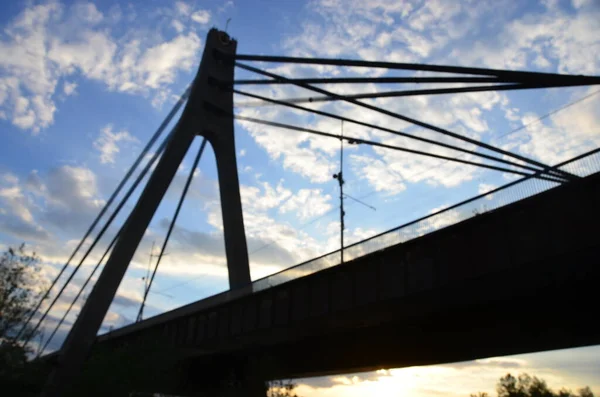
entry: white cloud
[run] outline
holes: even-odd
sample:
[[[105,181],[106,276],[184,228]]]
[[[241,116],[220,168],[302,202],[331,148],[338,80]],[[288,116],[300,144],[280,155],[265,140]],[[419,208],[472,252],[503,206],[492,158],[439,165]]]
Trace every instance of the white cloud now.
[[[155,104],[160,105],[170,94],[169,88],[178,73],[190,71],[199,54],[202,42],[195,33],[181,34],[166,40],[160,35],[150,35],[144,32],[143,27],[134,28],[119,36],[111,31],[112,18],[106,18],[92,3],[78,3],[69,7],[54,2],[48,4],[31,6],[25,9],[6,25],[4,37],[0,37],[0,51],[3,55],[0,59],[0,112],[17,127],[36,132],[53,124],[56,107],[54,99],[59,79],[77,74],[104,83],[109,90],[151,96]],[[74,93],[74,83],[64,83],[63,92],[67,95]]]
[[[517,149],[523,153],[549,164],[559,163],[600,145],[600,109],[600,99],[597,95],[562,112],[553,114],[549,119],[540,122],[537,114],[530,112],[520,115],[520,122],[525,128],[517,134],[512,134],[499,140],[505,149],[512,150]],[[577,97],[581,97],[582,91],[576,91]],[[588,89],[587,94],[591,93],[594,89]]]
[[[0,233],[27,242],[42,258],[44,262],[55,263],[64,263],[90,223],[105,203],[98,190],[98,181],[95,173],[85,167],[68,165],[64,165],[43,173],[34,170],[24,179],[12,176],[0,178],[0,207],[5,210],[0,212]],[[91,262],[99,260],[100,250],[95,250],[90,257]],[[115,232],[111,226],[108,232],[112,237]],[[84,245],[85,250],[91,242],[89,238]],[[76,240],[69,240],[70,236],[76,236]],[[101,249],[106,242],[100,242]]]
[[[497,188],[499,186],[497,186],[493,184],[484,183],[480,183],[478,187],[478,194],[480,195],[488,192]],[[484,197],[489,200],[493,199],[493,194],[491,194]]]
[[[178,13],[179,13],[182,15],[189,15],[191,12],[191,6],[188,4],[182,1],[178,1],[175,3],[175,7]]]
[[[245,230],[250,258],[252,275],[254,279],[273,273],[324,252],[326,244],[299,230],[287,222],[279,222],[271,213],[278,213],[277,209],[298,195],[293,193],[280,181],[276,186],[263,181],[255,186],[242,186],[241,192],[243,205]],[[218,278],[222,283],[226,283],[226,263],[224,251],[223,232],[220,204],[217,197],[203,198],[202,205],[207,212],[208,223],[216,229],[212,231],[203,231],[182,226],[176,226],[169,244],[169,255],[161,265],[160,273],[164,276],[180,276],[185,274],[187,279],[194,275],[200,276],[204,275]],[[167,219],[163,219],[149,229],[148,239],[140,246],[132,263],[135,268],[145,269],[147,265],[147,254],[153,236],[163,236],[168,223]],[[322,198],[313,193],[304,201],[321,203]],[[321,207],[308,211],[322,211]]]
[[[505,24],[504,28],[494,40],[479,40],[474,43],[469,43],[469,47],[454,51],[452,58],[468,64],[483,64],[491,67],[500,68],[524,69],[535,66],[551,70],[555,64],[557,70],[562,73],[583,74],[595,74],[600,67],[600,60],[594,56],[600,49],[600,27],[597,22],[600,15],[598,8],[574,13],[566,12],[557,7],[550,7],[542,12],[530,12]]]
[[[146,50],[142,57],[138,60],[139,76],[144,78],[145,86],[152,88],[158,88],[173,82],[174,76],[178,70],[190,70],[194,63],[195,57],[200,49],[201,41],[199,37],[194,33],[188,33],[190,34],[177,36],[173,40],[159,44]]]
[[[440,159],[431,158],[426,156],[407,153],[379,148],[374,150],[385,162],[388,174],[394,173],[398,175],[397,179],[412,183],[425,182],[432,186],[454,187],[471,180],[482,171],[477,167]],[[433,147],[429,144],[420,142],[416,143],[406,138],[400,137],[386,138],[382,141],[391,145],[409,148],[451,157],[460,157],[464,160],[474,161],[478,160],[475,156],[458,154],[455,150],[439,147]],[[459,144],[452,140],[429,131],[421,131],[414,134],[440,142],[451,143],[457,146],[473,150],[473,145]],[[374,163],[374,165],[382,165],[382,163]],[[383,182],[381,189],[385,189]]]
[[[572,0],[571,2],[574,8],[578,9],[589,5],[593,4],[593,0]]]
[[[279,208],[280,213],[294,212],[300,220],[306,220],[323,214],[330,210],[332,206],[330,202],[331,196],[328,194],[323,195],[321,189],[301,189],[283,204]]]
[[[11,173],[6,173],[2,175],[2,179],[7,183],[13,185],[13,184],[17,184],[19,181],[18,177],[15,175]]]
[[[88,168],[66,165],[53,170],[48,174],[47,187],[48,196],[54,203],[65,207],[73,211],[77,211],[78,209],[97,208],[104,202],[99,199],[96,174]]]
[[[525,367],[528,363],[527,361],[521,358],[515,358],[508,356],[510,357],[497,357],[475,360],[476,363],[481,364],[492,365],[496,365],[501,366],[506,368],[511,367]]]
[[[344,2],[324,0],[311,2],[310,8],[319,18],[309,20],[302,25],[302,34],[285,39],[285,47],[297,55],[320,55],[334,57],[345,55],[370,59],[411,62],[429,56],[442,47],[451,39],[460,38],[468,32],[467,26],[474,24],[476,19],[485,10],[486,4],[469,4],[466,8],[460,3],[449,1],[405,1],[401,2],[384,0],[366,2],[358,0],[352,0]]]
[[[320,148],[305,147],[305,143],[311,143],[315,138],[305,133],[298,133],[291,131],[287,131],[272,127],[246,122],[239,122],[253,137],[259,146],[263,147],[273,160],[281,160],[284,168],[300,174],[313,182],[323,183],[331,180],[335,167],[329,155]],[[278,111],[267,111],[261,112],[255,109],[245,108],[242,115],[254,117],[258,115],[261,118],[287,122]]]
[[[367,180],[377,190],[395,194],[405,189],[405,182],[417,182],[426,181],[432,185],[455,186],[472,179],[480,171],[475,167],[379,148],[373,149],[375,157],[368,161],[366,145],[347,148],[351,151],[358,151],[358,157],[351,157],[350,163],[356,175]],[[265,148],[273,160],[281,160],[285,168],[308,178],[311,182],[324,183],[331,180],[331,176],[338,166],[339,140],[241,122],[243,126],[249,131],[259,145]],[[411,97],[402,100],[382,99],[372,103],[402,114],[417,114],[419,119],[434,120],[436,124],[475,139],[489,132],[485,116],[490,111],[506,102],[505,97],[496,93],[464,95],[458,100],[449,100],[442,98]],[[265,108],[243,108],[242,115],[310,127],[321,131],[339,133],[340,121],[306,116],[306,113],[290,112]],[[456,151],[370,129],[346,123],[346,136],[379,140],[387,144],[453,157],[460,155]],[[350,118],[395,130],[409,127],[408,123],[370,110],[342,103],[326,104],[328,111],[346,116]],[[466,144],[430,131],[415,131],[412,135],[471,150],[476,149],[474,145]],[[273,96],[294,96],[279,89],[274,89],[269,94]],[[345,95],[358,88],[337,90]],[[474,157],[461,155],[463,159],[474,161]]]
[[[77,94],[76,93],[76,89],[78,85],[77,83],[73,82],[64,82],[63,87],[63,92],[68,96]]]
[[[33,235],[24,239],[58,238],[50,234],[57,230],[61,236],[74,232],[77,236],[81,236],[85,227],[90,224],[93,218],[105,203],[98,190],[98,185],[96,174],[86,167],[65,165],[52,169],[41,176],[36,170],[32,171],[25,181],[21,181],[12,187],[11,191],[5,193],[12,193],[13,197],[19,199],[18,204],[23,207],[19,212],[21,224],[17,224],[14,219],[10,221],[15,225],[13,230],[7,229],[2,231],[10,235],[19,230],[25,233],[25,227]],[[37,250],[41,255],[44,250]],[[11,211],[11,215],[18,212]],[[31,229],[32,224],[35,228]]]
[[[395,171],[387,164],[381,160],[358,155],[350,155],[351,164],[355,172],[360,175],[368,181],[370,185],[374,187],[376,191],[392,194],[397,194],[405,190],[406,188],[402,175]]]
[[[185,30],[185,26],[181,21],[177,20],[173,20],[171,24],[174,29],[179,33],[183,32]]]
[[[17,176],[9,173],[5,173],[0,180],[0,230],[5,233],[27,241],[46,241],[49,237],[49,233],[42,227],[36,223],[33,213],[35,209],[35,205],[32,199],[27,193]]]
[[[101,22],[104,18],[103,13],[98,10],[96,6],[92,3],[80,3],[72,5],[72,9],[75,16],[80,19],[91,24],[97,24]]]
[[[241,191],[244,221],[253,278],[259,278],[326,252],[327,246],[326,241],[320,241],[313,236],[299,229],[288,222],[283,222],[277,219],[275,214],[296,211],[299,218],[323,213],[331,207],[328,202],[332,197],[323,194],[319,189],[301,189],[295,192],[285,187],[282,180],[274,186],[266,182],[261,182],[254,186],[242,185]],[[223,229],[220,204],[216,199],[205,204],[208,214],[208,222],[220,232],[209,239],[222,239],[221,234]],[[215,247],[222,250],[220,243],[209,243],[213,251]],[[208,235],[194,234],[199,239],[207,239]],[[189,247],[205,246],[198,241]],[[216,259],[207,260],[205,256],[205,262],[217,263]],[[302,209],[303,202],[306,208]]]
[[[305,22],[300,34],[286,38],[282,45],[290,54],[302,56],[357,57],[369,59],[417,62],[435,58],[450,43],[470,33],[465,26],[478,23],[491,10],[488,3],[464,7],[454,2],[434,1],[425,3],[382,1],[370,2],[352,1],[345,3],[324,0],[312,2],[309,7],[315,17]],[[475,167],[376,148],[374,159],[367,162],[366,151],[359,149],[360,156],[351,161],[355,173],[366,179],[378,191],[394,194],[406,189],[406,182],[425,182],[437,186],[454,187],[472,179],[481,172]],[[506,96],[496,93],[478,93],[453,96],[421,97],[367,101],[375,105],[428,122],[477,139],[489,133],[488,114],[499,106],[507,106]],[[312,182],[325,183],[336,168],[334,155],[339,151],[339,144],[334,140],[242,123],[253,136],[259,145],[265,148],[273,160],[281,160],[285,169],[301,174]],[[339,122],[310,116],[295,111],[286,113],[263,108],[249,110],[244,108],[244,115],[291,123],[329,132],[339,128]],[[409,127],[408,123],[368,110],[339,102],[321,106],[335,113],[396,130]],[[375,137],[386,143],[468,160],[476,159],[453,151],[357,127],[350,135],[368,139]],[[301,77],[309,71],[309,75],[331,76],[354,75],[364,73],[370,75],[374,72],[366,68],[302,67],[289,67],[272,71]],[[416,135],[473,150],[475,146],[462,143],[428,131],[416,131]],[[341,94],[385,90],[376,87],[339,86],[335,92]],[[262,93],[271,97],[294,97],[287,88],[276,87]]]
[[[240,190],[243,207],[253,212],[258,211],[263,211],[278,207],[283,202],[292,196],[292,192],[283,186],[283,181],[280,181],[274,189],[268,182],[261,182],[262,192],[260,188],[253,186],[241,186]]]
[[[453,3],[436,0],[432,0],[425,3],[411,14],[409,18],[410,19],[409,23],[412,28],[418,31],[422,31],[426,29],[431,29],[431,25],[438,25],[449,21],[461,11],[460,3]]]
[[[227,0],[218,8],[218,12],[221,13],[225,12],[226,11],[231,8],[234,8],[234,2],[231,0]]]
[[[210,12],[206,10],[199,10],[195,12],[191,15],[192,22],[193,21],[203,25],[208,24],[211,18]]]
[[[600,25],[594,22],[600,18],[598,8],[586,8],[584,1],[572,3],[575,8],[583,7],[584,11],[563,10],[559,4],[550,5],[545,9],[534,8],[525,13],[514,7],[507,7],[499,12],[492,2],[479,2],[466,6],[452,1],[404,2],[383,1],[367,2],[353,1],[346,3],[322,0],[312,2],[309,9],[314,17],[303,24],[301,33],[284,39],[283,47],[292,54],[300,56],[358,57],[370,59],[416,62],[482,64],[496,68],[524,68],[539,67],[558,72],[596,74],[600,67],[600,60],[593,55],[600,51]],[[519,120],[518,109],[510,105],[506,94],[490,92],[433,97],[421,97],[373,101],[373,103],[477,139],[485,139],[484,134],[490,134],[493,111],[500,106],[509,121]],[[388,186],[400,186],[397,182],[426,182],[453,188],[483,172],[473,167],[376,149],[377,157],[363,174],[377,191],[389,190]],[[559,114],[564,120],[553,120],[557,130],[543,129],[538,125],[519,135],[523,138],[506,147],[551,163],[581,152],[582,139],[586,148],[592,147],[596,139],[583,132],[579,120],[586,120],[587,131],[594,131],[594,113],[589,111],[579,117],[573,117],[566,111]],[[395,129],[406,126],[396,120],[392,121],[373,112],[337,104],[333,106],[339,113]],[[432,145],[412,143],[408,140],[386,140],[390,143],[426,151],[432,150]],[[323,76],[339,75],[340,69],[317,66],[311,70]],[[418,131],[418,135],[452,144],[458,143],[436,134]],[[471,160],[476,158],[437,148],[434,153]],[[474,30],[469,28],[492,23],[487,34],[479,34],[487,25]],[[296,67],[294,75],[301,76],[302,69]],[[272,150],[271,157],[280,156],[279,152]],[[471,145],[461,145],[467,149],[476,149]],[[308,171],[291,169],[306,175]],[[357,73],[356,69],[347,69],[351,73]],[[273,89],[271,95],[281,92]],[[363,163],[355,165],[357,171]],[[533,121],[533,114],[526,118]],[[295,147],[302,147],[301,140]],[[382,181],[396,182],[389,185]]]
[[[115,163],[115,156],[119,153],[120,149],[118,145],[119,142],[139,142],[136,138],[131,135],[128,131],[124,130],[117,132],[113,132],[113,127],[110,123],[102,129],[98,138],[94,141],[93,145],[100,152],[100,160],[102,164]]]
[[[26,204],[26,199],[22,191],[19,186],[13,184],[13,186],[1,188],[0,191],[0,197],[8,206],[8,211],[15,215],[23,221],[27,223],[32,224],[34,219],[29,209]]]

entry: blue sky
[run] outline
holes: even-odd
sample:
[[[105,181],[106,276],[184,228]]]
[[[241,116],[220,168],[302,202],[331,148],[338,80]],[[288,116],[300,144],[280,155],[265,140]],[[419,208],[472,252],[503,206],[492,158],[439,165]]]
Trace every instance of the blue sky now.
[[[238,41],[238,53],[357,58],[406,62],[420,62],[595,75],[600,74],[600,7],[592,0],[521,2],[474,1],[362,1],[358,0],[272,1],[207,1],[159,1],[120,2],[10,1],[0,6],[0,248],[25,242],[43,257],[45,276],[55,275],[136,156],[193,77],[210,27],[223,28],[230,17],[228,30]],[[236,123],[236,143],[252,275],[255,279],[339,247],[338,185],[331,177],[339,168],[339,141],[245,123]],[[559,89],[378,100],[374,103],[552,165],[600,145],[600,102],[595,95],[538,123],[538,117],[594,92],[594,88]],[[349,201],[346,210],[346,244],[355,242],[512,180],[512,175],[361,146],[345,150],[346,192],[376,207],[376,211]],[[219,198],[212,150],[206,150],[149,298],[148,317],[227,289]],[[152,243],[160,244],[195,153],[189,153],[141,244],[104,325],[120,327],[136,318]],[[238,107],[240,114],[302,125],[333,133],[341,131],[339,122],[274,107]],[[348,104],[332,103],[311,106],[467,148],[471,147]],[[381,70],[262,64],[265,68],[289,76],[379,76]],[[344,125],[344,134],[455,156],[452,150],[431,147],[357,126]],[[247,89],[279,99],[308,95],[298,88],[279,87]],[[395,87],[345,86],[333,88],[340,93],[384,91]],[[87,260],[75,282],[80,285],[100,256],[98,251]],[[52,316],[57,317],[77,291],[73,286]],[[237,77],[255,77],[239,70]],[[237,105],[252,101],[236,97]]]

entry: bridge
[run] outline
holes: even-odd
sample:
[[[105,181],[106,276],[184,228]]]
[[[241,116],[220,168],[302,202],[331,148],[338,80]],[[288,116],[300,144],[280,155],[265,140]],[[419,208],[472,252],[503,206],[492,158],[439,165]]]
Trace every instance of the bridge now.
[[[291,280],[268,288],[269,278],[257,281],[247,288],[223,293],[98,337],[99,346],[127,343],[139,339],[156,339],[171,347],[189,366],[178,392],[187,396],[212,386],[215,390],[232,374],[254,374],[258,367],[264,379],[290,378],[462,361],[480,358],[600,344],[600,335],[588,321],[597,309],[597,282],[600,276],[600,240],[597,236],[597,221],[600,217],[600,173],[473,217],[462,222],[313,273],[316,265],[310,262],[286,271]]]
[[[413,118],[378,107],[362,99],[577,86],[600,84],[600,77],[433,65],[326,59],[314,59],[236,54],[236,42],[223,32],[210,30],[197,76],[132,166],[44,296],[48,297],[75,256],[171,120],[186,103],[178,121],[140,173],[34,327],[36,331],[83,262],[149,171],[151,175],[135,206],[50,337],[49,342],[106,256],[106,263],[56,359],[43,396],[61,396],[76,377],[92,348],[109,349],[153,339],[168,347],[184,368],[177,383],[165,392],[264,395],[264,380],[447,362],[600,343],[600,337],[585,320],[595,309],[594,288],[599,276],[597,222],[600,217],[600,160],[598,148],[557,165],[549,165]],[[333,138],[348,144],[358,143],[497,171],[518,176],[510,183],[364,241],[344,247],[343,169],[335,175],[340,187],[341,246],[339,250],[251,283],[238,180],[233,129],[234,119]],[[204,138],[167,233],[156,266],[160,263],[195,169],[207,142],[213,147],[217,164],[230,290],[226,292],[97,337],[97,333],[137,247],[192,141],[199,135]],[[233,94],[393,134],[470,156],[449,156],[267,120],[241,116],[233,110]],[[288,78],[246,64],[240,61],[296,63],[445,73],[434,77],[303,79]],[[300,104],[340,100],[463,142],[455,146]],[[324,84],[380,83],[462,83],[457,87],[341,95],[319,87]],[[306,98],[274,99],[235,88],[255,84],[292,84],[320,95]],[[269,78],[264,80],[234,80],[235,67]],[[149,294],[156,267],[144,296]],[[137,319],[142,319],[143,303]]]

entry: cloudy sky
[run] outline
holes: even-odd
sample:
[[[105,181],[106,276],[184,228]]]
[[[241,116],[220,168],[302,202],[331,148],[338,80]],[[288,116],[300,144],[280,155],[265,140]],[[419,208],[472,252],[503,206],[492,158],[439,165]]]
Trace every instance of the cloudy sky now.
[[[25,242],[42,257],[45,277],[55,276],[138,154],[195,74],[209,27],[226,28],[238,41],[238,53],[355,58],[407,62],[419,62],[595,75],[600,75],[600,6],[593,0],[524,2],[468,1],[317,0],[313,1],[175,1],[122,2],[104,0],[93,3],[82,1],[4,1],[0,7],[0,248]],[[338,183],[330,176],[339,170],[339,141],[245,123],[236,123],[236,147],[253,280],[339,248]],[[575,88],[377,100],[373,103],[552,165],[600,145],[600,98],[596,88]],[[360,145],[344,150],[345,191],[376,209],[347,199],[346,244],[355,242],[513,180],[515,175]],[[151,316],[227,289],[219,196],[214,157],[209,148],[202,159],[150,294],[146,314]],[[154,243],[161,244],[199,142],[189,152],[137,252],[102,328],[119,327],[135,320]],[[460,377],[486,372],[493,379],[506,368],[506,362],[481,361],[453,366],[400,370],[354,377],[320,379],[303,386],[303,395],[335,395],[340,390],[369,390],[391,384],[406,385],[405,377]],[[337,134],[343,128],[338,121],[272,106],[252,106],[252,99],[236,97],[237,113],[295,124]],[[470,149],[468,145],[349,104],[331,103],[310,106]],[[260,64],[275,73],[296,77],[412,75],[369,69]],[[44,328],[55,325],[125,217],[121,213],[82,268]],[[343,134],[473,160],[477,158],[347,123]],[[288,87],[243,87],[249,91],[277,98],[304,97],[309,93]],[[331,88],[339,93],[377,92],[399,88],[394,86],[346,85]],[[566,385],[590,384],[581,372],[559,363]],[[600,363],[590,358],[594,348],[556,355],[566,361],[574,355],[600,372]],[[511,361],[512,368],[532,371],[544,360],[528,356]],[[63,326],[51,346],[56,348],[68,329]],[[239,78],[256,77],[247,72],[237,71]],[[566,108],[540,120],[543,115],[571,104]],[[122,211],[131,209],[137,192]],[[490,382],[471,388],[484,390]]]

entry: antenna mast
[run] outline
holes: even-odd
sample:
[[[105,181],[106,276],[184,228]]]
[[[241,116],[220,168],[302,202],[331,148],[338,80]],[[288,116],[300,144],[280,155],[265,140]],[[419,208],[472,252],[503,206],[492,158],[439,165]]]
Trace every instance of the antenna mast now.
[[[345,182],[343,178],[343,150],[344,146],[343,129],[343,119],[341,122],[340,153],[340,169],[339,173],[333,175],[333,178],[338,180],[338,182],[340,189],[340,255],[340,263],[343,264],[344,262],[344,227],[345,229],[344,220],[345,213],[344,208],[344,199],[343,186]]]

